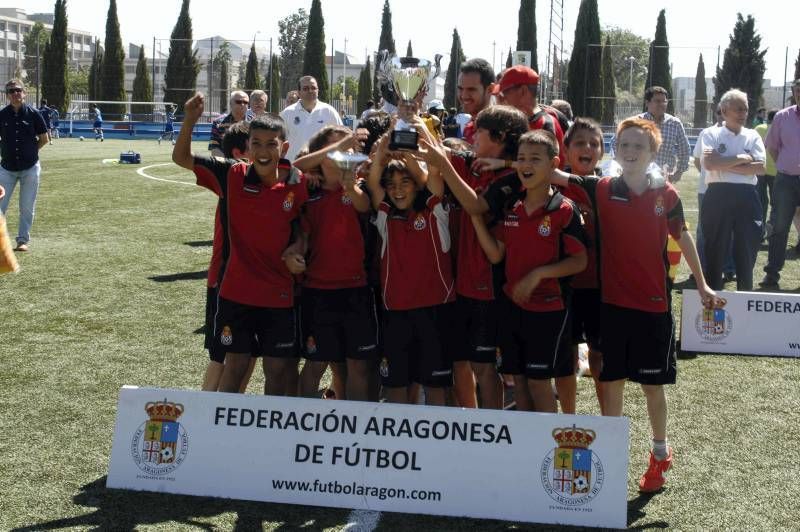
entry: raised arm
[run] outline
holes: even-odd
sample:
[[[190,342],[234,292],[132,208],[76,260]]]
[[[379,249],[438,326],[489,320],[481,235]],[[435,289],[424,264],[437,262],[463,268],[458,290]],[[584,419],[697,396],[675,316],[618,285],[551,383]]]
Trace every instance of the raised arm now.
[[[177,139],[173,149],[172,160],[178,165],[189,170],[194,170],[194,155],[191,149],[192,134],[193,128],[204,111],[204,97],[202,93],[198,92],[186,102],[184,108],[185,116]]]
[[[388,155],[389,134],[385,134],[375,143],[375,151],[369,174],[367,181],[367,187],[370,193],[373,208],[377,210],[380,205],[383,201],[385,196],[385,192],[380,182],[383,171],[387,163]]]
[[[458,174],[450,162],[444,151],[430,143],[424,139],[420,139],[420,146],[424,151],[429,152],[433,149],[436,153],[429,156],[437,158],[436,165],[439,169],[442,178],[465,211],[470,214],[481,214],[489,211],[489,206],[485,199],[477,194]]]
[[[501,262],[505,255],[505,247],[504,243],[495,238],[488,229],[485,222],[483,214],[479,214],[470,216],[480,245],[488,259],[493,264],[497,264]]]

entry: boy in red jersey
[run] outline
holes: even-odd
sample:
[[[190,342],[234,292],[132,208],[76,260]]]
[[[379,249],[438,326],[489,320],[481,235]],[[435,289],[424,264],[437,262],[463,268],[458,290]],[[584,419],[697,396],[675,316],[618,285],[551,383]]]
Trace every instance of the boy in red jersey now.
[[[513,302],[507,301],[500,324],[503,358],[518,359],[515,374],[525,374],[535,410],[554,413],[558,410],[550,379],[574,375],[574,365],[569,338],[569,290],[567,277],[583,270],[586,266],[585,236],[580,215],[575,205],[550,186],[550,175],[559,164],[557,139],[551,133],[537,129],[520,137],[517,158],[517,172],[523,188],[493,233],[489,232],[481,214],[472,218],[477,236],[489,260],[494,264],[506,259],[506,283],[502,289]]]
[[[173,161],[180,166],[194,171],[199,183],[224,198],[227,205],[230,254],[219,290],[219,316],[216,339],[226,350],[225,363],[219,386],[220,391],[238,392],[249,365],[254,334],[258,337],[266,377],[265,393],[276,395],[287,395],[293,392],[297,376],[297,348],[293,302],[292,260],[283,260],[287,245],[292,236],[292,226],[308,196],[306,184],[296,172],[290,172],[286,178],[281,178],[281,168],[291,166],[282,158],[288,148],[285,126],[281,119],[271,116],[255,120],[250,124],[249,151],[252,163],[237,162],[219,158],[195,156],[191,150],[191,131],[204,110],[204,96],[198,93],[184,105],[185,120],[173,152]]]
[[[686,228],[681,201],[674,187],[663,176],[647,171],[661,144],[660,132],[653,122],[638,117],[624,120],[618,127],[616,160],[622,168],[622,176],[598,178],[561,175],[552,180],[561,185],[578,184],[588,192],[597,213],[602,305],[600,343],[603,354],[600,379],[603,383],[603,408],[606,415],[621,416],[623,411],[623,394],[626,379],[640,383],[644,392],[653,437],[648,468],[639,481],[640,492],[654,492],[662,489],[672,462],[673,452],[667,441],[667,406],[664,384],[675,384],[677,367],[671,299],[671,285],[666,250],[668,233],[676,240],[695,278],[702,303],[706,308],[719,308],[725,304],[706,283],[692,238]]]
[[[305,172],[314,171],[322,176],[320,187],[311,191],[302,219],[302,225],[308,245],[301,301],[301,340],[305,345],[306,364],[301,372],[300,393],[305,396],[316,396],[320,379],[328,363],[347,366],[338,372],[345,378],[345,393],[336,398],[367,401],[369,397],[369,372],[373,368],[377,351],[378,335],[373,294],[367,283],[365,268],[365,247],[360,214],[370,212],[370,199],[352,172],[344,172],[328,157],[329,153],[360,148],[360,137],[344,126],[326,126],[309,140],[309,154],[297,159],[293,165]]]
[[[387,134],[379,141],[368,180],[372,204],[377,212],[374,222],[381,237],[381,279],[382,299],[385,310],[383,317],[384,343],[380,370],[389,401],[399,403],[408,402],[408,390],[413,382],[424,386],[427,405],[445,405],[445,390],[452,382],[452,364],[449,351],[453,346],[451,336],[455,290],[451,267],[448,213],[441,201],[444,187],[429,156],[430,151],[424,153],[429,169],[425,190],[421,188],[404,162],[390,159]],[[421,137],[425,135],[423,123],[418,121],[414,124]]]

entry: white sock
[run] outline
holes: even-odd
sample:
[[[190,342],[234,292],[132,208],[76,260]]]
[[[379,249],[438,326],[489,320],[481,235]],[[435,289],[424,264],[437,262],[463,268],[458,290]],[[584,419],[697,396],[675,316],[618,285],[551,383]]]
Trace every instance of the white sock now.
[[[668,444],[666,439],[660,440],[652,439],[652,447],[653,453],[656,459],[660,461],[665,459],[668,455]]]

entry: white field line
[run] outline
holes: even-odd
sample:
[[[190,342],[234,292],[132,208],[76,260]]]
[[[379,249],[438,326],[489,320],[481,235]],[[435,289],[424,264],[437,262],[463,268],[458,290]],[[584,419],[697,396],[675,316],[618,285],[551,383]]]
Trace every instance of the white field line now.
[[[192,182],[179,181],[162,178],[160,178],[147,174],[146,171],[151,168],[163,166],[173,165],[175,163],[161,163],[147,166],[138,169],[136,173],[146,178],[157,181],[179,184],[183,185],[196,186],[196,183]]]
[[[345,532],[372,532],[377,526],[380,520],[381,514],[380,512],[367,510],[353,510],[348,518],[348,522],[343,529]]]

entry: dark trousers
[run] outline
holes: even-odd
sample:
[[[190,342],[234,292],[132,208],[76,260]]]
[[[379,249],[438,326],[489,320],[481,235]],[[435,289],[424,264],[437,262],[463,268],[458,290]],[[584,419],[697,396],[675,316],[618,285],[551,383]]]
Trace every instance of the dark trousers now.
[[[784,266],[787,241],[790,228],[797,206],[800,206],[800,176],[791,176],[779,172],[776,177],[773,192],[773,210],[774,216],[771,220],[773,224],[773,231],[769,238],[768,262],[764,269],[769,274],[778,275]]]
[[[710,183],[703,199],[701,218],[705,240],[704,245],[706,267],[705,276],[710,288],[720,291],[723,287],[723,266],[733,237],[733,254],[737,279],[737,291],[752,291],[753,283],[753,270],[760,242],[763,222],[759,197],[755,186],[746,184],[720,183]]]
[[[773,191],[775,176],[765,175],[760,175],[756,177],[758,180],[757,187],[762,207],[762,218],[765,222],[768,220],[772,223],[774,215],[774,193]],[[773,207],[773,213],[768,219],[767,215],[768,209],[771,204]]]

